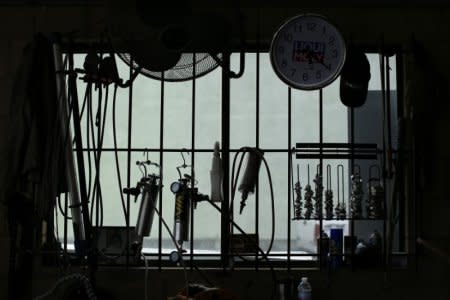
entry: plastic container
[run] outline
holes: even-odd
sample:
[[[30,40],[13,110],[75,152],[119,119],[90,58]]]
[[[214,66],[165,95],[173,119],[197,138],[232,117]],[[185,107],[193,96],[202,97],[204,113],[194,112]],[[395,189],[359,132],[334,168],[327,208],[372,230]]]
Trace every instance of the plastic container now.
[[[301,280],[300,284],[298,286],[298,300],[311,300],[312,298],[312,288],[309,282],[307,277],[302,277]]]

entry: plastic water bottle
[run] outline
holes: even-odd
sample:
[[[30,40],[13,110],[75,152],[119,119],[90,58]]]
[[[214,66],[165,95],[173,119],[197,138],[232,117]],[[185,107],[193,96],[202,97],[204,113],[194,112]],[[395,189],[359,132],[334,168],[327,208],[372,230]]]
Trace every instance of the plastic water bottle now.
[[[307,277],[302,277],[301,280],[300,284],[298,286],[298,300],[311,300],[312,298],[312,288],[309,282]]]

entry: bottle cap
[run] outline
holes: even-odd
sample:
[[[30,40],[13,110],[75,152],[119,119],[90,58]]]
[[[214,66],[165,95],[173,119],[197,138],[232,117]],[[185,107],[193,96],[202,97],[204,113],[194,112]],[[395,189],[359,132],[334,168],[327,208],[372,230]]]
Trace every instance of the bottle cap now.
[[[301,279],[303,282],[308,281],[308,277],[302,277]]]

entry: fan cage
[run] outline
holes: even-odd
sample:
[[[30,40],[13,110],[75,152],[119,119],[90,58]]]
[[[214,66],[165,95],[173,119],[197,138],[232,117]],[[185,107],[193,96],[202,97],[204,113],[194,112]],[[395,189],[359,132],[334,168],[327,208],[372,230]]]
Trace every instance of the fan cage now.
[[[164,81],[175,82],[185,81],[200,77],[210,72],[219,66],[217,62],[209,53],[195,53],[195,74],[194,71],[194,53],[183,53],[175,66],[165,71],[161,72],[152,71],[142,67],[140,73],[147,77],[154,79],[162,80],[164,76]],[[136,69],[140,68],[139,64],[132,60],[130,53],[118,53],[118,55],[129,67],[132,61],[132,68]],[[221,59],[221,54],[218,54],[216,58]]]

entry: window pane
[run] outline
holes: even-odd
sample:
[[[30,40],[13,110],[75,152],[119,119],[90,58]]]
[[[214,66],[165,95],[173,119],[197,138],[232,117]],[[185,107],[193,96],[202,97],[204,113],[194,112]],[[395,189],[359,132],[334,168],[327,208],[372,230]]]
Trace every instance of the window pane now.
[[[279,80],[272,67],[270,61],[270,56],[266,53],[260,54],[260,138],[260,146],[263,148],[280,148],[287,149],[288,135],[288,87],[280,80]]]
[[[186,82],[165,82],[164,91],[164,148],[191,148],[192,116],[192,84],[191,80]]]
[[[380,61],[379,54],[375,54],[366,54],[369,61],[371,77],[369,83],[369,90],[381,90]],[[395,55],[389,59],[390,69],[390,86],[391,90],[397,90],[397,76],[396,72]]]
[[[348,108],[342,104],[339,94],[339,84],[340,80],[338,79],[324,89],[323,90],[323,141],[326,143],[348,143]]]
[[[133,87],[132,120],[132,147],[139,148],[160,148],[160,129],[161,97],[161,82],[142,76],[138,76],[134,82]],[[125,94],[119,100],[128,106],[128,90],[121,90],[122,94]],[[123,107],[122,113],[127,112],[128,108]],[[127,123],[122,123],[121,125],[127,128]],[[117,115],[119,110],[115,110]]]
[[[195,138],[195,147],[202,149],[211,149],[214,147],[214,143],[221,140],[221,72],[221,68],[220,67],[196,80],[196,115]]]
[[[239,148],[245,146],[255,146],[256,140],[256,85],[256,59],[254,54],[249,54],[247,53],[245,58],[246,60],[246,66],[245,71],[242,77],[238,79],[231,79],[230,88],[230,148]],[[239,63],[239,54],[233,54],[231,57],[232,70],[236,70]]]
[[[295,147],[295,143],[306,143],[310,142],[315,143],[319,142],[319,91],[310,91],[306,92],[292,89],[292,142]]]

